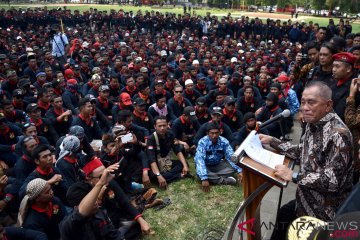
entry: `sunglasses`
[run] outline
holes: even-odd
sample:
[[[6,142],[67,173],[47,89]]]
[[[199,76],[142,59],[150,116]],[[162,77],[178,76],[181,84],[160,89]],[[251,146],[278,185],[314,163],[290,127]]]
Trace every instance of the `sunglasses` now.
[[[175,91],[175,93],[182,93],[182,91]]]
[[[35,126],[35,124],[33,123],[26,123],[22,126],[25,128],[27,128],[31,126]]]
[[[28,137],[27,137],[22,141],[25,143],[29,141],[34,139],[34,137],[30,136]]]

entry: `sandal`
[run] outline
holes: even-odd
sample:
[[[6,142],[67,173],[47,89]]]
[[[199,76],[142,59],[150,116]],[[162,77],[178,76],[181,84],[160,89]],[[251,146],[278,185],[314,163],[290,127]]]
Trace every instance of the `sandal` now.
[[[171,204],[171,202],[170,198],[165,198],[164,200],[163,198],[163,203],[159,205],[154,207],[155,210],[158,211],[162,209]]]

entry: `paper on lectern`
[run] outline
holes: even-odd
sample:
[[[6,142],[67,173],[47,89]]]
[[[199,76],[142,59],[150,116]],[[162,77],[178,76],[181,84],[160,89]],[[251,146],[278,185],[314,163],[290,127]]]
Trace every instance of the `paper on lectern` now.
[[[248,136],[245,140],[241,146],[249,157],[253,159],[255,161],[274,169],[276,165],[281,165],[284,163],[285,155],[283,155],[277,154],[263,148],[258,134],[253,130]]]

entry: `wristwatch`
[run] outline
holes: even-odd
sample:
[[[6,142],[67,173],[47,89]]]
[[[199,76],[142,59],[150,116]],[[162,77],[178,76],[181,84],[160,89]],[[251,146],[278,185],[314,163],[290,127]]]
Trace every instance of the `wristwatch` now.
[[[162,175],[159,173],[161,172],[155,174],[157,177]]]
[[[298,181],[298,177],[299,173],[294,171],[292,174],[292,182],[297,183]]]

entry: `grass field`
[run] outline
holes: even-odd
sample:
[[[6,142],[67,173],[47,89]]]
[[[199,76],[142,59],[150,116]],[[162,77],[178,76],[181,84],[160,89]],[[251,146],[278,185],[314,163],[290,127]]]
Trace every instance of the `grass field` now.
[[[178,14],[183,14],[183,8],[178,6],[174,8],[175,7],[166,6],[161,8],[157,7],[153,7],[145,6],[138,7],[127,5],[116,5],[118,4],[110,5],[97,5],[66,4],[66,7],[71,10],[77,9],[81,11],[87,11],[91,7],[96,8],[100,11],[108,11],[108,12],[112,9],[117,10],[122,9],[125,11],[132,11],[136,12],[140,10],[144,12],[153,10],[165,13],[166,12],[170,12]],[[211,12],[211,14],[220,15],[218,16],[226,15],[230,12],[232,16],[236,17],[244,15],[246,16],[253,17],[257,13],[249,12],[241,12],[237,10],[226,9],[202,8],[200,9],[195,9],[196,14],[204,16],[207,12]],[[320,26],[327,26],[329,18],[323,17],[303,16],[299,15],[298,21],[304,20],[306,22],[312,21],[315,23],[319,23]],[[264,19],[268,18],[286,20],[290,18],[290,14],[276,13],[267,13],[263,12],[265,17],[259,17]],[[360,32],[360,22],[352,23],[354,33]],[[16,8],[20,6],[24,8],[25,7],[45,6],[43,5],[32,4],[28,5],[10,5]],[[65,6],[65,4],[54,4],[50,5],[47,5],[49,9],[61,7]],[[0,8],[8,9],[10,7],[4,4],[0,4]],[[337,25],[338,20],[335,18],[335,22]],[[294,21],[297,19],[293,19]]]
[[[144,238],[147,240],[153,240],[157,239],[166,240],[194,240],[217,239],[221,239],[227,227],[234,216],[235,212],[243,198],[242,188],[238,186],[213,186],[210,193],[204,193],[200,188],[200,183],[193,179],[185,179],[169,185],[167,191],[159,191],[159,196],[163,198],[168,196],[171,200],[172,204],[158,211],[152,209],[145,211],[145,217],[155,232],[155,234]],[[195,175],[194,162],[189,162],[191,173]]]

